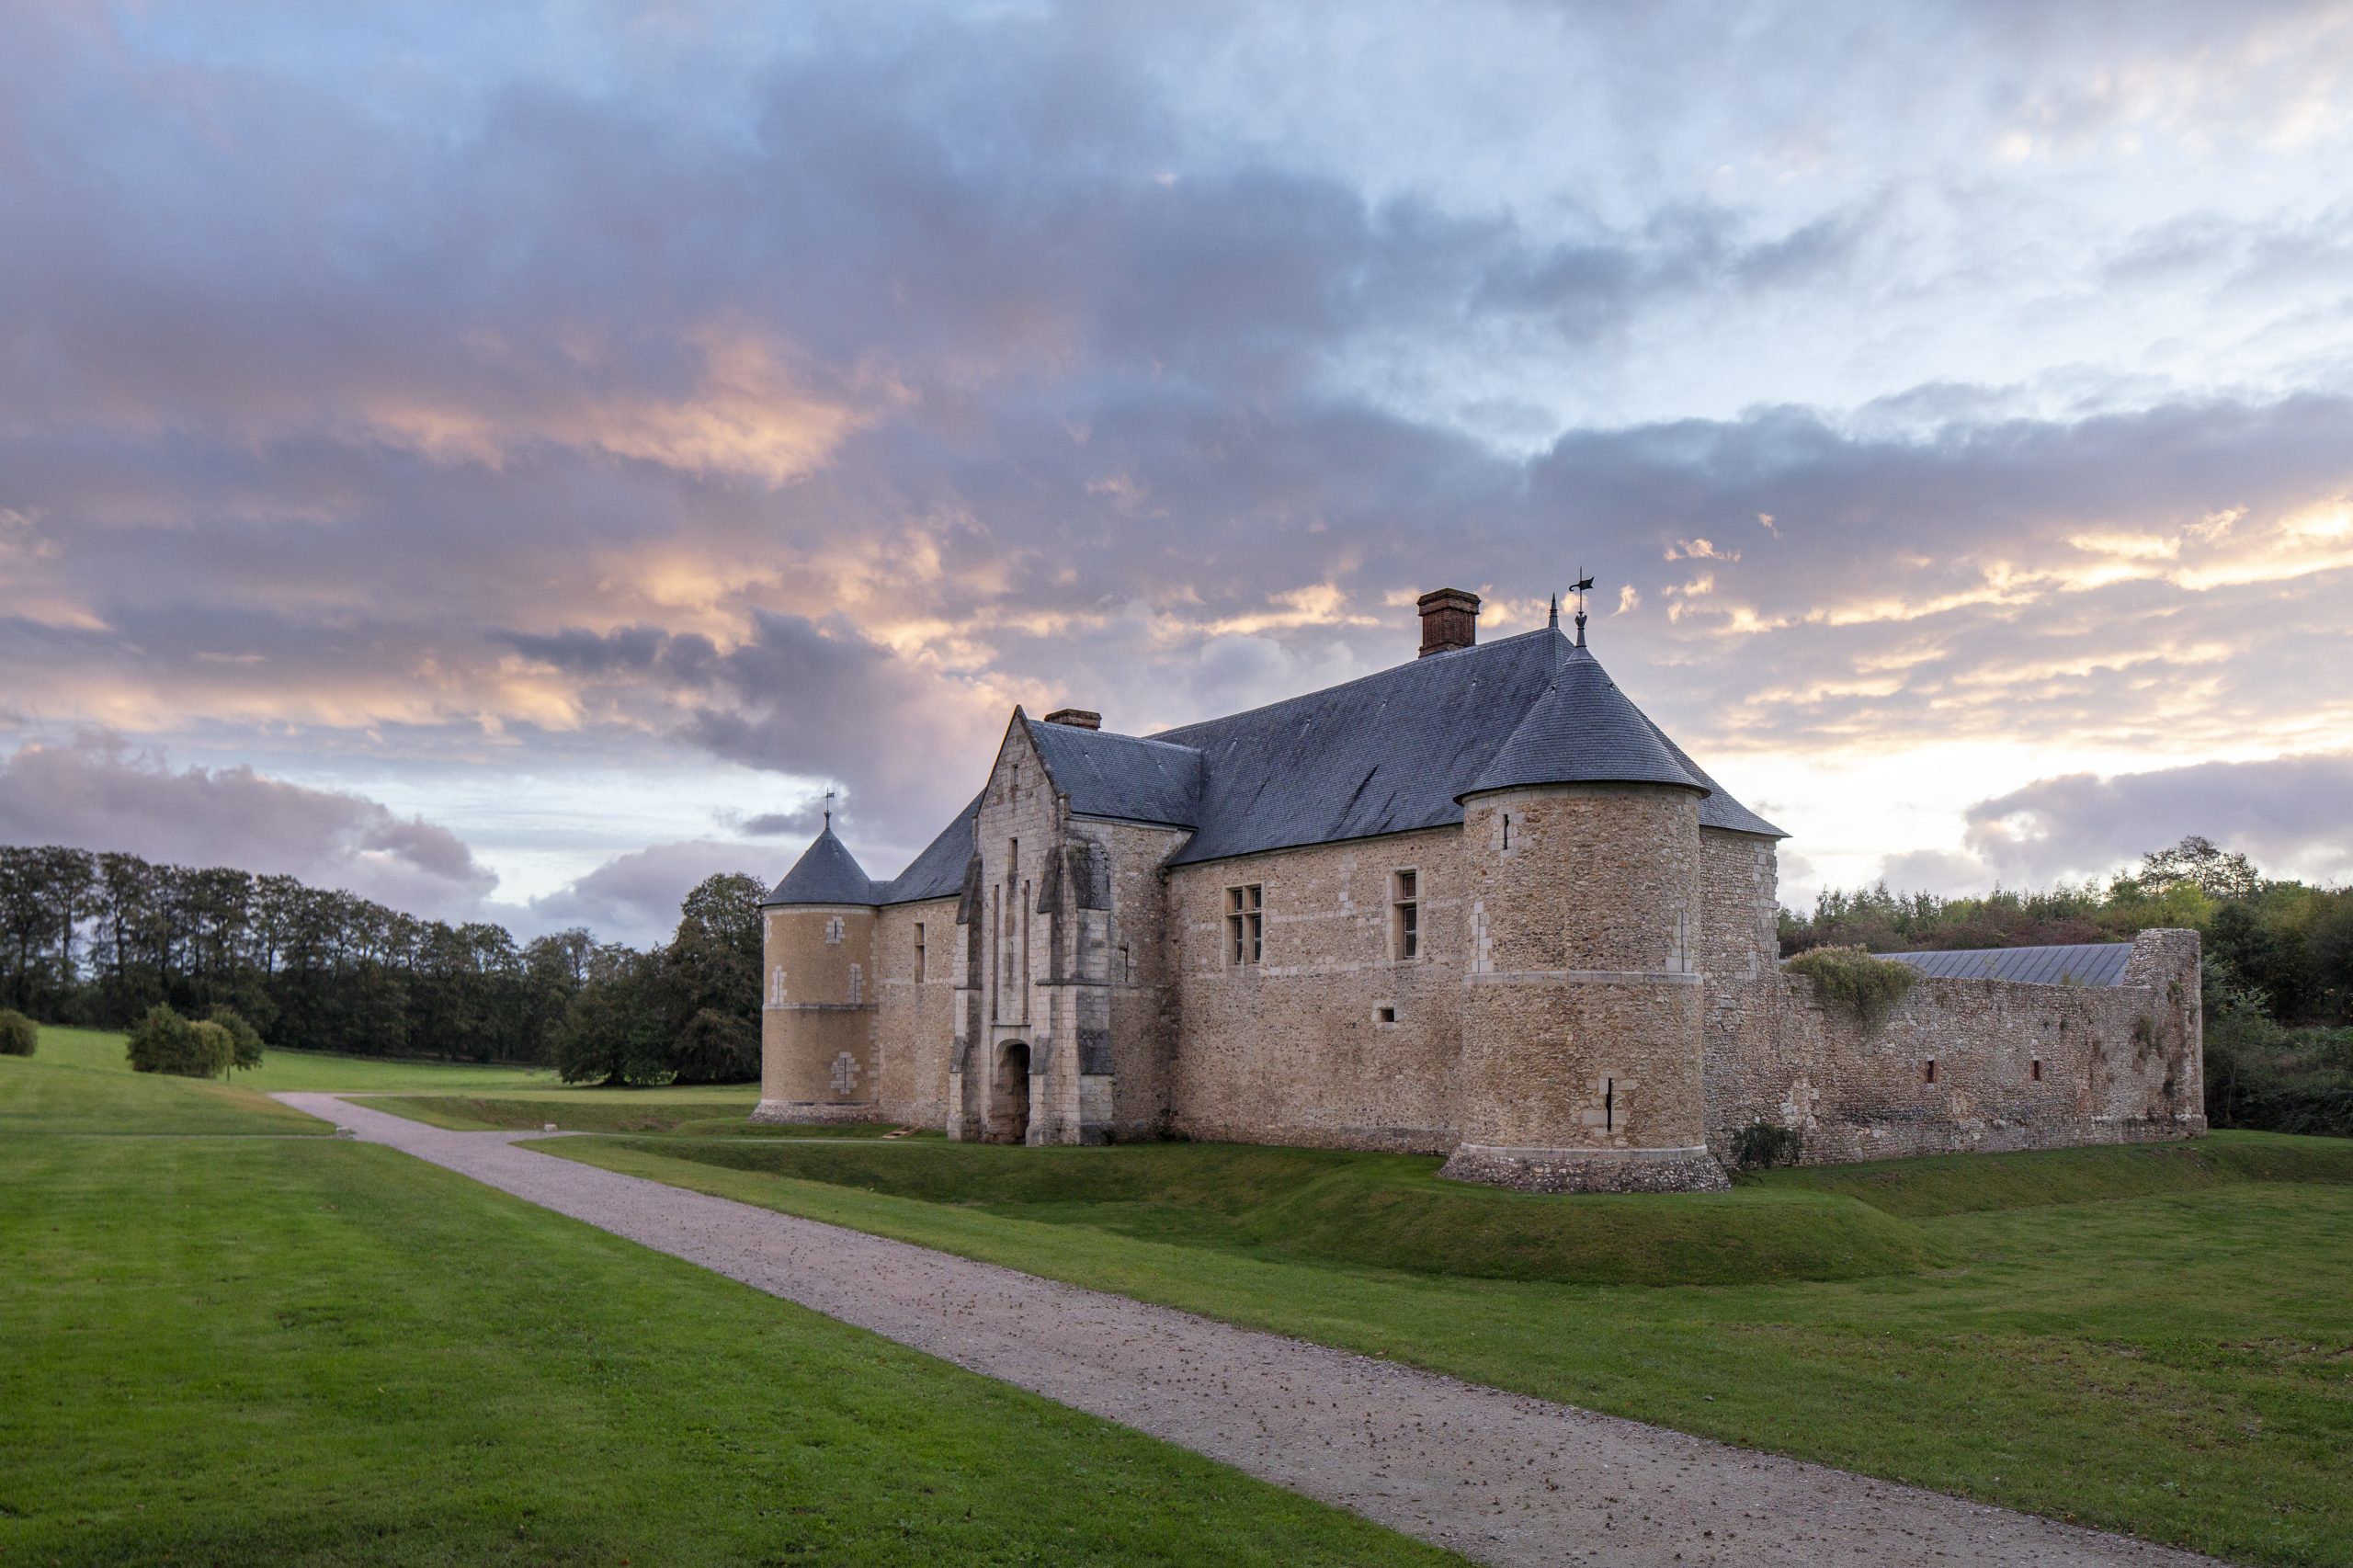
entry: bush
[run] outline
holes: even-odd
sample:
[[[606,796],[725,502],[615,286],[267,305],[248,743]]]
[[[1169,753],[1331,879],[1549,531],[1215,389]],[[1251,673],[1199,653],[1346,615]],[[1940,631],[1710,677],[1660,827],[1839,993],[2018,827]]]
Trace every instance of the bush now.
[[[1733,1139],[1733,1152],[1737,1167],[1745,1170],[1797,1165],[1802,1153],[1802,1137],[1799,1131],[1760,1119],[1739,1130]]]
[[[234,1061],[235,1044],[229,1031],[217,1023],[189,1021],[166,1005],[157,1004],[131,1029],[126,1049],[133,1071],[207,1078],[225,1073]]]
[[[38,1028],[29,1018],[13,1010],[0,1009],[0,1054],[28,1057],[34,1055],[38,1043]]]
[[[2204,1080],[2209,1125],[2313,1135],[2353,1136],[2353,1028],[2287,1028],[2270,1017],[2268,998],[2258,990],[2233,984],[2220,965],[2209,960],[2205,989]]]
[[[264,1043],[258,1032],[241,1013],[224,1005],[213,1007],[208,1015],[208,1020],[222,1028],[229,1035],[233,1047],[233,1065],[238,1069],[250,1069],[259,1065],[263,1056]]]
[[[1786,961],[1784,970],[1812,980],[1822,1001],[1846,1006],[1867,1028],[1876,1028],[1906,996],[1919,977],[1917,971],[1908,964],[1879,958],[1858,947],[1814,948]]]

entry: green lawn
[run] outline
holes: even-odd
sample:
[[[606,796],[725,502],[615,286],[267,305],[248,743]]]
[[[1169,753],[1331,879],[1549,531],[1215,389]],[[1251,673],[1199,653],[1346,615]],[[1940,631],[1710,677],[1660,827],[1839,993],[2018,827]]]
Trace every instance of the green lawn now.
[[[536,1130],[551,1122],[566,1131],[631,1132],[682,1132],[710,1136],[756,1136],[771,1130],[755,1127],[745,1119],[757,1100],[757,1090],[698,1087],[633,1091],[579,1091],[528,1096],[395,1096],[369,1100],[370,1108],[452,1131]],[[890,1129],[865,1124],[837,1130],[841,1135],[877,1137]]]
[[[235,1084],[264,1093],[289,1091],[380,1092],[441,1090],[565,1090],[552,1070],[544,1068],[400,1061],[270,1049],[259,1067],[234,1074]],[[124,1071],[125,1037],[121,1032],[42,1027],[36,1061],[112,1073]]]
[[[1529,1198],[1436,1183],[1430,1160],[1177,1145],[1084,1150],[759,1143],[660,1137],[565,1140],[544,1146],[568,1157],[1663,1425],[2261,1563],[2345,1563],[2353,1551],[2353,1142],[2222,1133],[2201,1143],[1943,1159],[1774,1174],[1727,1196],[1633,1199]],[[1577,1283],[1641,1274],[1645,1257],[1754,1277],[1699,1287]],[[1850,1231],[1867,1268],[1837,1273],[1829,1236]]]
[[[972,1562],[1441,1562],[1445,1555],[1177,1449],[961,1370],[384,1149],[326,1137],[40,1137],[43,1104],[90,1131],[132,1131],[154,1121],[217,1135],[282,1128],[282,1115],[242,1088],[131,1075],[51,1047],[32,1060],[0,1059],[0,1563]]]
[[[123,1035],[43,1028],[34,1057],[0,1057],[0,1142],[29,1136],[69,1134],[282,1134],[331,1135],[332,1129],[312,1118],[281,1107],[245,1085],[131,1074],[125,1060]]]

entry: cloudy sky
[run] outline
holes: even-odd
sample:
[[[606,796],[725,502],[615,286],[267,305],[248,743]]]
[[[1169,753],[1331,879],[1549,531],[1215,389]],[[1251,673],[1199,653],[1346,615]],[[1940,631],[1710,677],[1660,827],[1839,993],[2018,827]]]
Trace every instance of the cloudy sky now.
[[[1488,635],[1528,628],[1580,562],[1602,580],[1593,645],[1624,687],[1745,800],[1786,825],[1785,894],[1874,878],[1952,892],[2101,872],[2193,830],[2230,841],[2278,872],[2353,877],[2353,10],[2347,4],[1228,5],[90,5],[0,0],[0,836],[291,870],[426,912],[649,937],[703,871],[781,872],[806,840],[826,784],[870,871],[893,873],[972,790],[1014,703],[1089,706],[1134,733],[1277,698],[1409,658],[1416,592],[1453,585],[1486,595]]]

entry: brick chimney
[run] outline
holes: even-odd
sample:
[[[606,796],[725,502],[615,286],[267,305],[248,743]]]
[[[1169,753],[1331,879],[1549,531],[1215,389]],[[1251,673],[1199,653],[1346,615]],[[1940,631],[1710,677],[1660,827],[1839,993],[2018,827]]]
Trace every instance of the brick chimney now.
[[[1074,708],[1066,708],[1048,713],[1043,722],[1088,730],[1099,730],[1101,720],[1100,713]]]
[[[1476,594],[1449,588],[1425,593],[1417,601],[1422,631],[1419,657],[1475,645],[1476,623],[1481,601]]]

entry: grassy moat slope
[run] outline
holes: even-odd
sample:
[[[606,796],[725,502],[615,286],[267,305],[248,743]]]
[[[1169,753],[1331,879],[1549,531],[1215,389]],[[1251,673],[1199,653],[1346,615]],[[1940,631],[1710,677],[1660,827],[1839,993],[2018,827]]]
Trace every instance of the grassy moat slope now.
[[[1438,1563],[1456,1559],[1176,1449],[938,1361],[388,1150],[333,1137],[325,1127],[238,1087],[129,1074],[116,1036],[85,1049],[48,1032],[35,1059],[0,1059],[0,1563],[377,1564],[859,1562]],[[315,1083],[330,1063],[285,1063]]]
[[[2257,1563],[2353,1562],[2353,1142],[2221,1133],[2198,1143],[1945,1158],[1770,1173],[1725,1196],[1595,1199],[1495,1193],[1437,1182],[1431,1159],[1199,1144],[1071,1150],[695,1137],[576,1138],[539,1145],[552,1153],[1616,1414]]]

